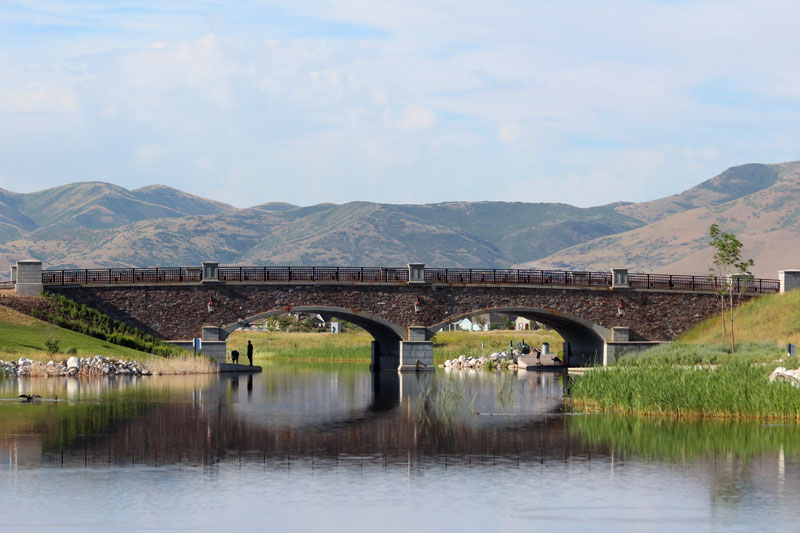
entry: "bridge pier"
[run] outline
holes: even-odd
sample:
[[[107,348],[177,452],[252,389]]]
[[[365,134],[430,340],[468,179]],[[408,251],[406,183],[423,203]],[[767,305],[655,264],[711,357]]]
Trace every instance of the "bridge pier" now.
[[[417,371],[422,370],[427,371],[431,371],[435,370],[433,363],[433,343],[430,341],[400,341],[400,353],[398,370],[403,371]]]

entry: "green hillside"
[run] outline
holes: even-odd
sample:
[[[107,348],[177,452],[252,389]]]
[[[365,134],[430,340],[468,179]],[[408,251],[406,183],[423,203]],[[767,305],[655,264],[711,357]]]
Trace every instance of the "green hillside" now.
[[[64,359],[74,354],[80,357],[91,357],[97,355],[142,361],[156,357],[147,353],[120,346],[56,326],[4,306],[0,306],[0,359],[11,360],[25,357],[37,360]],[[57,341],[59,345],[59,353],[48,356],[45,341],[49,339]]]
[[[761,343],[766,342],[781,345],[789,343],[800,344],[800,290],[786,293],[761,296],[743,304],[736,312],[734,332],[737,343]],[[681,337],[680,342],[695,344],[724,344],[730,341],[723,335],[720,317],[718,316],[704,321]]]

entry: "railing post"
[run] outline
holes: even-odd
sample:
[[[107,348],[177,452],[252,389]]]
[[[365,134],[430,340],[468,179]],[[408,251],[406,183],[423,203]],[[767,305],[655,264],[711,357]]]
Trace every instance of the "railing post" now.
[[[408,284],[425,284],[424,267],[424,263],[408,263]]]
[[[629,282],[628,273],[628,268],[612,268],[612,289],[621,288],[630,288]],[[648,286],[649,284],[649,274],[648,276]]]
[[[204,261],[202,263],[202,274],[201,283],[219,283],[218,270],[218,262]]]
[[[15,288],[15,292],[22,296],[39,296],[43,288],[43,283],[42,262],[37,260],[23,260],[17,262],[17,274]]]

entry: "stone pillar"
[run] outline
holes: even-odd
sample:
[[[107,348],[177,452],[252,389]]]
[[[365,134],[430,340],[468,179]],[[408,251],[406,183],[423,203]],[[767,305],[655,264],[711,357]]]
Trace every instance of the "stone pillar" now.
[[[37,260],[23,260],[17,262],[17,270],[16,293],[22,296],[39,296],[43,289],[42,278],[42,262]]]
[[[612,327],[612,342],[626,342],[630,340],[630,328],[626,327]]]
[[[409,284],[425,284],[424,271],[424,263],[408,263],[409,273]]]
[[[612,268],[612,288],[629,288],[628,275],[628,268]]]
[[[218,341],[223,340],[221,333],[221,328],[217,326],[203,326],[202,329],[202,337],[201,337],[203,341]]]
[[[12,283],[16,283],[17,279],[17,266],[15,265],[11,265],[10,268],[10,279]]]
[[[433,358],[433,343],[429,341],[400,341],[400,353],[398,371],[434,371]]]
[[[202,283],[219,283],[218,272],[218,262],[203,261],[202,264]]]
[[[408,326],[408,341],[428,341],[427,328],[423,326]]]
[[[780,293],[784,293],[793,290],[800,289],[800,270],[782,270],[778,272],[780,284]]]

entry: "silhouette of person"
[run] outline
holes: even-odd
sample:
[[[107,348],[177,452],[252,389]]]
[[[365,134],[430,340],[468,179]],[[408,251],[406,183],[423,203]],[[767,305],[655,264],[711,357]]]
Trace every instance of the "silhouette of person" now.
[[[248,340],[247,349],[247,357],[249,361],[249,366],[253,366],[253,346],[250,340]]]
[[[233,364],[238,364],[239,354],[240,353],[236,350],[232,350],[231,355]]]

